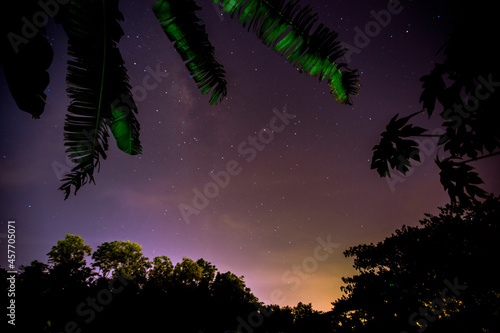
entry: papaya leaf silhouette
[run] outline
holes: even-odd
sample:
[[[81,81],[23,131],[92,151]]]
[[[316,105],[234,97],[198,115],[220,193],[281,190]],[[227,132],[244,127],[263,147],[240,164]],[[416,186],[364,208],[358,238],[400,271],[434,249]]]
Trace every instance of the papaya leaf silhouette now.
[[[398,120],[399,113],[394,116],[386,127],[386,131],[381,134],[382,137],[380,143],[373,148],[373,154],[372,158],[371,169],[376,169],[381,177],[390,176],[389,166],[393,169],[398,170],[405,175],[411,165],[410,158],[420,163],[420,152],[418,148],[418,142],[401,138],[420,135],[427,131],[426,129],[408,124],[407,123],[412,117],[420,113],[420,111],[399,119]]]
[[[423,112],[427,112],[430,119],[439,103],[442,109],[438,112],[443,121],[440,128],[436,128],[431,134],[414,133],[416,136],[437,138],[437,147],[443,147],[447,158],[441,156],[442,162],[436,155],[436,162],[441,168],[441,182],[452,201],[468,202],[477,197],[484,198],[486,192],[477,186],[483,182],[467,163],[494,156],[500,155],[500,132],[497,125],[498,109],[500,102],[500,81],[499,50],[491,40],[491,36],[498,32],[498,26],[495,22],[493,8],[491,2],[482,2],[473,7],[464,8],[453,22],[453,31],[448,40],[439,51],[445,55],[444,61],[435,65],[429,74],[421,77],[422,89],[420,101],[423,105]],[[410,166],[408,155],[397,151],[397,146],[387,133],[383,133],[381,143],[374,148],[372,168],[377,170],[381,177],[390,176],[388,164],[391,168],[405,171]],[[415,152],[410,151],[414,148],[410,142],[400,143],[406,152],[417,156]],[[469,40],[474,40],[475,47],[470,47]],[[395,157],[399,153],[399,166]]]
[[[425,75],[419,79],[423,82],[422,86],[423,90],[419,102],[423,103],[423,108],[426,109],[429,119],[432,114],[435,108],[436,100],[440,94],[444,91],[445,87],[444,81],[442,77],[443,73],[442,65],[437,64],[435,68],[429,75]]]
[[[482,198],[487,198],[488,193],[476,185],[484,183],[477,173],[473,171],[473,167],[463,162],[455,162],[453,157],[446,158],[441,161],[436,157],[435,162],[440,169],[440,181],[446,191],[448,191],[451,201],[456,203],[457,197],[461,205],[466,205],[470,204],[474,201],[476,196]]]

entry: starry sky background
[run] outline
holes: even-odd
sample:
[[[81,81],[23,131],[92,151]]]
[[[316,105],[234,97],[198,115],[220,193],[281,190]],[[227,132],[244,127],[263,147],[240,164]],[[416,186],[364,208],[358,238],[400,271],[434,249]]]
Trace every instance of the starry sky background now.
[[[224,65],[228,84],[228,98],[215,106],[209,106],[209,96],[201,94],[150,9],[152,1],[122,2],[120,6],[126,19],[122,25],[125,32],[120,44],[132,87],[142,86],[148,68],[164,71],[159,84],[138,101],[143,155],[127,156],[110,141],[110,150],[95,178],[97,185],[88,185],[64,202],[55,166],[67,166],[63,143],[63,126],[68,99],[65,90],[66,60],[66,36],[60,27],[50,23],[46,28],[55,53],[45,112],[39,120],[32,120],[29,114],[18,110],[0,74],[0,87],[2,120],[0,134],[0,237],[2,252],[0,263],[5,268],[7,220],[16,220],[17,265],[27,265],[33,260],[47,261],[46,252],[68,233],[79,235],[94,249],[103,242],[129,240],[141,244],[146,257],[166,255],[175,263],[186,257],[211,261],[221,272],[230,271],[241,276],[261,302],[295,306],[300,301],[313,304],[314,309],[328,311],[331,302],[341,296],[341,277],[353,275],[352,258],[344,258],[342,251],[357,244],[381,241],[403,225],[417,225],[426,213],[435,213],[450,200],[439,183],[438,169],[434,164],[435,148],[417,165],[412,173],[391,185],[370,168],[372,149],[389,120],[397,113],[404,115],[420,110],[421,76],[426,75],[443,56],[435,54],[451,33],[452,2],[401,1],[402,10],[357,54],[352,54],[350,67],[359,68],[361,84],[359,95],[351,106],[337,104],[327,85],[297,70],[210,2],[196,1],[204,9],[197,13],[204,21],[218,61]],[[364,31],[366,23],[375,20],[369,12],[387,9],[388,1],[307,0],[300,3],[313,5],[323,23],[338,32],[340,41],[353,45],[357,27]],[[194,188],[201,189],[213,179],[208,174],[224,170],[231,159],[237,161],[242,169],[198,215],[192,215],[188,225],[179,211],[179,204],[193,205]],[[284,109],[297,116],[250,162],[238,153],[238,145],[265,128],[274,116],[273,109]],[[306,276],[298,276],[293,269],[313,258],[318,236],[340,246]],[[475,164],[486,183],[484,189],[498,194],[500,181],[495,172],[500,159],[485,159]],[[423,114],[415,123],[430,128],[439,127],[439,121],[429,122]],[[284,296],[279,303],[272,299],[272,290],[280,290]]]

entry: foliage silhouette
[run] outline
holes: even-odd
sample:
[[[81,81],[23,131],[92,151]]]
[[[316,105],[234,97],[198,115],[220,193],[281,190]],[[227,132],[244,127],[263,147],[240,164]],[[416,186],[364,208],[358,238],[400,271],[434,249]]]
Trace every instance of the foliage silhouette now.
[[[71,283],[84,284],[92,276],[91,269],[87,265],[85,257],[90,255],[92,251],[91,247],[88,245],[84,245],[84,239],[79,236],[68,234],[64,240],[59,240],[56,246],[52,247],[51,251],[47,254],[49,258],[48,260],[49,264],[52,264],[51,275],[60,278],[62,283],[66,280]]]
[[[150,261],[143,255],[139,244],[121,241],[103,243],[92,253],[93,263],[87,263],[85,259],[91,250],[81,237],[69,234],[48,252],[50,266],[36,260],[22,269],[16,281],[17,327],[21,331],[36,331],[61,332],[68,325],[83,332],[107,332],[111,330],[131,332],[157,329],[160,325],[166,332],[180,328],[185,332],[245,332],[251,330],[256,333],[286,332],[290,333],[315,332],[379,332],[383,331],[454,332],[496,331],[500,330],[500,290],[497,284],[495,260],[500,254],[496,241],[500,236],[500,199],[490,196],[484,202],[474,201],[473,205],[448,204],[437,216],[428,215],[420,222],[421,226],[404,226],[378,244],[361,244],[347,249],[343,255],[354,258],[354,267],[360,274],[343,278],[345,295],[334,302],[332,311],[324,313],[313,310],[311,304],[300,303],[293,307],[261,304],[245,284],[244,279],[230,272],[220,273],[215,266],[203,259],[193,260],[186,258],[174,265],[167,256],[159,256]],[[100,270],[83,274],[90,266]],[[6,271],[0,268],[0,276],[7,276]],[[2,287],[6,291],[8,287],[5,278]]]
[[[123,31],[119,23],[124,18],[118,8],[118,0],[90,0],[86,1],[70,1],[62,19],[62,25],[68,37],[68,55],[72,57],[68,62],[67,89],[71,102],[68,108],[64,130],[65,145],[68,156],[76,165],[63,180],[64,184],[59,188],[64,191],[66,199],[71,191],[71,187],[75,187],[75,192],[88,181],[94,182],[93,175],[95,169],[99,167],[99,157],[106,158],[108,129],[112,132],[118,147],[126,153],[133,155],[141,153],[142,149],[139,140],[139,124],[135,116],[137,108],[133,100],[126,69],[118,47]]]
[[[51,46],[45,37],[45,27],[30,31],[29,40],[22,34],[23,17],[33,17],[40,9],[36,1],[7,1],[2,4],[3,8],[0,17],[0,62],[3,66],[4,75],[13,98],[20,110],[30,113],[33,118],[39,118],[44,110],[46,97],[45,90],[49,82],[49,75],[47,71],[52,62],[54,54]]]
[[[500,290],[494,273],[496,269],[494,261],[500,254],[496,241],[500,235],[500,200],[491,196],[484,202],[475,201],[472,206],[462,206],[458,204],[451,204],[442,209],[438,217],[426,214],[426,218],[421,221],[421,227],[404,226],[382,242],[375,244],[363,244],[352,247],[344,252],[345,257],[354,257],[354,267],[360,273],[351,277],[343,278],[345,285],[342,289],[345,295],[333,303],[333,320],[337,327],[336,332],[376,332],[380,331],[407,332],[494,332],[500,330]],[[443,293],[444,288],[449,289]]]
[[[330,324],[330,316],[313,310],[311,304],[300,303],[294,308],[261,304],[245,284],[243,277],[230,272],[220,273],[213,264],[203,259],[193,260],[185,257],[174,266],[167,256],[157,256],[151,262],[142,254],[140,244],[122,241],[106,242],[98,246],[91,256],[95,261],[87,264],[85,258],[89,256],[91,249],[80,236],[67,234],[64,240],[59,240],[49,253],[49,265],[36,260],[22,268],[16,279],[16,329],[20,332],[107,332],[112,331],[129,332],[161,330],[168,332],[236,332],[240,324],[237,318],[244,318],[264,312],[271,314],[252,330],[257,333],[298,332],[327,332],[323,329]],[[7,272],[0,268],[0,277],[4,277],[1,290],[7,291]],[[81,274],[74,273],[97,268],[83,279]]]
[[[114,241],[112,242],[106,242],[100,245],[92,255],[94,262],[92,266],[103,272],[103,276],[107,277],[109,272],[115,277],[120,275],[126,278],[135,279],[142,282],[146,279],[147,269],[151,267],[151,264],[146,257],[142,254],[142,245],[128,241]]]
[[[45,40],[45,30],[26,21],[40,13],[44,14],[47,22],[52,15],[55,22],[62,25],[68,37],[68,55],[67,90],[71,100],[64,127],[64,140],[68,156],[75,165],[64,178],[60,190],[64,191],[66,200],[72,191],[76,194],[81,187],[90,182],[95,184],[94,173],[100,168],[100,159],[106,159],[109,131],[113,134],[118,147],[127,154],[140,154],[142,150],[139,138],[140,125],[135,116],[137,107],[133,99],[125,65],[118,47],[123,31],[119,23],[124,18],[118,7],[118,0],[70,0],[64,5],[58,4],[50,16],[41,10],[38,0],[29,0],[24,2],[8,2],[2,12],[0,29],[0,61],[3,65],[9,88],[19,108],[39,118],[44,109],[46,97],[44,93],[49,81],[47,69],[50,65],[53,57],[51,45]],[[302,7],[294,0],[287,3],[281,0],[222,0],[221,7],[232,17],[236,16],[241,24],[256,33],[257,37],[286,59],[298,69],[322,80],[326,79],[336,100],[345,104],[351,104],[351,97],[358,92],[358,73],[335,61],[346,52],[337,40],[337,34],[321,24],[311,33],[313,26],[317,24],[318,14],[313,14],[310,6]],[[210,105],[220,101],[226,94],[225,70],[215,59],[213,46],[209,42],[204,25],[194,13],[200,9],[192,0],[158,0],[152,8],[162,28],[185,63],[193,79],[203,94],[212,91]],[[28,22],[36,33],[32,36],[26,34]]]
[[[478,1],[472,6],[468,3],[460,1],[461,14],[454,20],[453,33],[442,50],[445,58],[442,64],[437,63],[432,71],[420,79],[423,90],[419,101],[423,103],[423,110],[397,120],[398,115],[392,118],[379,144],[374,147],[371,168],[377,170],[381,177],[391,176],[389,168],[405,174],[411,166],[410,159],[420,162],[420,149],[417,141],[401,139],[405,137],[434,137],[438,147],[435,161],[440,169],[440,182],[448,193],[452,202],[458,201],[463,204],[470,204],[477,198],[486,198],[488,194],[477,185],[484,183],[469,162],[500,154],[500,131],[497,125],[500,102],[500,66],[498,61],[500,50],[493,38],[500,32],[497,24],[493,3],[486,1]],[[438,128],[427,133],[425,129],[405,124],[412,118],[425,112],[429,118],[435,113],[438,103],[443,107],[443,111],[439,113],[444,129]],[[450,156],[440,160],[439,146]]]

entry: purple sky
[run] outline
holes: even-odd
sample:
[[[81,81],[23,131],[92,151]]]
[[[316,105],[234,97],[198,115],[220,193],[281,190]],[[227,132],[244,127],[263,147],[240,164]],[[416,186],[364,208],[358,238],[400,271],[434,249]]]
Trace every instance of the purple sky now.
[[[433,161],[436,149],[433,141],[428,141],[429,153],[410,175],[390,184],[370,168],[371,150],[390,119],[397,113],[404,115],[420,110],[421,78],[443,59],[435,54],[451,31],[451,10],[432,1],[402,1],[399,5],[385,1],[308,0],[302,3],[313,5],[326,25],[339,33],[341,41],[358,47],[359,51],[351,54],[350,65],[361,72],[361,91],[352,106],[338,105],[326,84],[298,71],[238,24],[213,6],[209,0],[199,1],[201,12],[218,61],[224,65],[228,87],[227,99],[215,106],[208,105],[209,96],[201,95],[149,8],[153,1],[136,1],[120,5],[126,19],[120,46],[137,99],[143,154],[138,157],[128,156],[118,150],[111,139],[108,159],[103,160],[94,185],[88,185],[64,202],[57,171],[67,167],[63,143],[63,126],[68,99],[65,91],[66,59],[66,37],[59,26],[48,25],[48,34],[55,52],[45,112],[39,120],[32,120],[28,114],[18,110],[8,91],[2,72],[0,83],[2,121],[0,135],[0,216],[1,266],[6,267],[7,220],[16,220],[17,265],[27,264],[36,259],[46,262],[51,247],[68,233],[82,236],[93,249],[106,241],[129,240],[141,244],[146,257],[166,255],[175,263],[186,257],[211,261],[222,272],[229,271],[244,277],[247,285],[262,302],[294,306],[300,301],[313,304],[314,309],[329,310],[331,302],[340,296],[341,277],[353,275],[352,260],[342,257],[343,250],[358,244],[381,241],[403,225],[417,225],[426,213],[435,213],[450,200],[439,183],[438,170]],[[500,158],[483,160],[475,164],[486,183],[484,189],[498,194],[500,182],[495,174]],[[197,189],[202,191],[207,187],[215,191],[198,213],[190,215],[187,224],[178,205],[192,206]],[[377,30],[371,11],[387,10],[388,6],[398,10]],[[213,187],[213,176],[229,168],[234,174],[221,178],[223,187]],[[368,41],[361,45],[357,33],[374,26]],[[250,154],[251,138],[259,136],[266,141]],[[438,127],[439,121],[429,124],[423,114],[416,122],[429,128]],[[283,121],[278,119],[273,111],[283,114],[284,110],[296,118]],[[261,129],[272,126],[280,127],[272,136]],[[321,250],[321,242],[334,244],[327,251]]]

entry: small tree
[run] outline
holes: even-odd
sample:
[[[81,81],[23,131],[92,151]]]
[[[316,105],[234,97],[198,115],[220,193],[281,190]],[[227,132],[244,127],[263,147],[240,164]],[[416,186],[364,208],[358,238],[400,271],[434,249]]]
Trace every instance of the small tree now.
[[[126,278],[134,279],[139,283],[145,282],[147,274],[147,269],[151,267],[151,264],[143,254],[141,245],[128,241],[114,241],[112,242],[106,242],[100,245],[92,255],[92,259],[94,260],[93,266],[99,269],[103,272],[104,277],[106,277],[110,274],[115,276],[120,275]]]
[[[158,256],[153,259],[153,264],[151,268],[148,273],[148,284],[154,288],[158,288],[164,291],[168,290],[172,283],[174,267],[171,260],[166,256]]]
[[[201,282],[202,276],[202,268],[193,260],[186,257],[183,257],[182,261],[176,264],[173,271],[175,283],[186,286],[197,286]]]
[[[90,245],[84,245],[85,240],[81,237],[76,235],[67,234],[64,240],[58,240],[56,245],[52,247],[51,251],[47,254],[49,258],[48,262],[53,265],[50,272],[58,278],[60,278],[73,282],[84,283],[91,275],[91,268],[87,267],[86,256],[90,256],[92,249]]]

